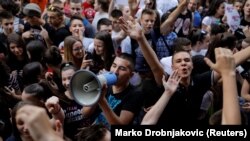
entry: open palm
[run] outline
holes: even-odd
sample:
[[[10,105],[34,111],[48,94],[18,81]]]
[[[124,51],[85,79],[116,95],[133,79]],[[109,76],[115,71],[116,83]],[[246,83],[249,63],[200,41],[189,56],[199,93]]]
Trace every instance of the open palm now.
[[[123,17],[122,17],[120,18],[119,19],[119,23],[121,28],[127,35],[136,40],[142,37],[143,33],[142,29],[138,22],[136,22],[131,16],[130,19],[131,20],[125,21]]]
[[[162,79],[162,80],[165,91],[167,90],[168,91],[172,94],[175,92],[178,86],[181,79],[181,78],[178,74],[178,70],[175,70],[169,77],[167,81],[166,80],[164,75]]]

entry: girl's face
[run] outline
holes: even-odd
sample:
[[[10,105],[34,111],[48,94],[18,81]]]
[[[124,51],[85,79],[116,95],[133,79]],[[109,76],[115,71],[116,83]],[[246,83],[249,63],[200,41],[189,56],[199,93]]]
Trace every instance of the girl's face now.
[[[247,0],[245,4],[243,9],[245,17],[246,16],[250,16],[250,0]]]
[[[81,42],[78,41],[74,43],[72,49],[72,54],[75,58],[79,59],[83,58],[84,54],[83,46]]]
[[[94,48],[97,55],[103,55],[104,53],[104,42],[101,40],[95,38],[94,41]]]
[[[122,10],[123,16],[124,18],[128,20],[130,16],[130,10],[128,6],[124,6]]]
[[[21,136],[27,139],[32,139],[30,135],[27,127],[24,123],[23,121],[19,120],[16,119],[16,125],[18,130],[20,134],[20,136]]]
[[[217,14],[220,16],[224,16],[225,12],[225,7],[224,3],[221,3],[217,10]]]
[[[210,37],[208,33],[207,36],[206,34],[204,39],[205,40],[203,40],[201,45],[201,49],[208,49],[208,46],[210,42]]]
[[[18,46],[16,46],[18,45],[14,43],[10,43],[9,48],[10,46],[10,52],[12,53],[17,57],[22,56],[23,52],[23,48]]]
[[[69,91],[70,87],[70,81],[72,76],[74,75],[75,71],[72,69],[67,69],[69,70],[62,71],[61,75],[62,77],[62,83],[65,88],[65,89]]]

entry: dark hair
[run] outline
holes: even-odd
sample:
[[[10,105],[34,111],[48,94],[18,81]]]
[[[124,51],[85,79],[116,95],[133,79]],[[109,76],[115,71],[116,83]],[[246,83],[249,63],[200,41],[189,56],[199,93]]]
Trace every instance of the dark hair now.
[[[173,44],[173,48],[174,52],[184,51],[183,46],[186,46],[191,45],[191,41],[187,38],[183,37],[178,37],[180,38],[176,38]]]
[[[212,1],[209,6],[208,13],[207,11],[207,16],[214,16],[215,15],[217,10],[220,6],[221,4],[225,2],[225,0],[212,0]]]
[[[79,16],[75,15],[73,15],[72,17],[71,15],[70,22],[70,27],[72,23],[72,21],[77,20],[83,21],[83,18]],[[84,24],[83,23],[83,25],[84,25]]]
[[[1,12],[0,13],[0,21],[1,23],[3,19],[10,19],[15,17],[9,12],[7,11],[3,11]]]
[[[98,4],[102,5],[101,6],[101,8],[104,12],[108,12],[109,5],[109,1],[107,0],[97,0]]]
[[[106,133],[110,131],[102,124],[94,124],[96,125],[92,125],[87,127],[82,128],[76,136],[77,137],[77,141],[99,141],[104,138]]]
[[[62,74],[62,72],[67,70],[72,69],[75,71],[77,71],[77,69],[72,62],[66,62],[62,64],[61,65],[60,69],[61,73],[59,74]]]
[[[25,46],[25,45],[20,35],[16,33],[12,33],[8,35],[7,40],[8,38],[8,43],[14,43],[18,45],[19,46],[23,46],[21,47]]]
[[[115,52],[112,39],[110,34],[107,32],[97,32],[95,36],[95,39],[99,39],[99,40],[103,41],[104,45],[104,66],[106,70],[110,70],[111,65],[112,65],[115,53],[113,52]],[[96,53],[94,49],[93,58],[93,59],[98,58],[100,58],[100,56],[96,54]]]
[[[123,15],[122,11],[118,9],[115,9],[111,11],[111,17],[115,18],[119,18],[123,16]]]
[[[211,24],[211,30],[210,35],[217,35],[217,34],[226,32],[226,28],[227,29],[225,25],[221,24],[220,25],[216,24],[212,23],[214,24]]]
[[[43,68],[40,62],[33,62],[26,64],[23,69],[23,81],[25,86],[31,84],[40,82],[39,81],[39,77],[43,71]]]
[[[42,101],[40,100],[44,101],[47,99],[43,96],[45,96],[45,92],[43,87],[39,84],[38,83],[34,83],[29,85],[27,85],[26,88],[25,86],[23,91],[28,94],[37,99],[38,100],[33,102]]]
[[[8,66],[7,66],[5,62],[1,61],[0,62],[0,88],[4,88],[2,87],[10,85],[9,84],[9,80],[10,76],[9,72],[10,70]]]
[[[131,55],[127,53],[122,53],[118,56],[116,57],[118,57],[126,60],[130,62],[130,66],[129,66],[132,72],[133,70],[134,72],[135,67],[135,63],[132,55]]]
[[[0,0],[0,4],[3,9],[13,14],[14,15],[15,15],[19,12],[20,8],[13,0]]]
[[[112,22],[107,18],[101,18],[97,23],[97,30],[100,31],[101,26],[104,25],[108,26],[112,25]]]
[[[29,61],[25,45],[20,35],[14,32],[14,33],[9,34],[7,38],[8,40],[8,53],[6,61],[9,66],[10,66],[11,70],[21,70],[25,64],[29,62]],[[21,48],[23,49],[23,53],[22,55],[23,59],[20,63],[20,60],[17,59],[16,55],[13,54],[10,50],[10,45],[11,43],[16,44],[17,48]],[[18,63],[20,64],[17,64]]]
[[[41,62],[44,55],[44,53],[46,49],[46,47],[42,41],[38,40],[33,40],[31,41],[27,44],[26,48],[29,53],[31,58],[30,57],[30,61],[36,61]]]
[[[192,57],[193,66],[192,75],[201,74],[210,70],[210,68],[206,63],[204,60],[204,56],[202,55],[196,55]]]
[[[144,14],[149,15],[155,15],[155,18],[157,16],[155,11],[151,9],[147,8],[146,8],[142,10],[141,18]]]
[[[61,64],[63,59],[62,58],[60,51],[56,46],[51,46],[50,48],[45,51],[44,60],[44,62],[48,64],[53,66],[57,66]]]
[[[199,41],[202,42],[205,38],[208,33],[206,31],[198,29],[194,29],[190,32],[189,36],[189,40],[190,38],[191,44],[192,46],[197,45],[195,44]]]
[[[211,61],[215,63],[215,51],[214,53],[215,48],[222,47],[227,48],[231,50],[232,50],[236,47],[236,43],[237,39],[234,35],[228,32],[224,32],[226,33],[219,34],[214,37],[209,45],[208,50],[206,54],[206,58],[207,56]]]

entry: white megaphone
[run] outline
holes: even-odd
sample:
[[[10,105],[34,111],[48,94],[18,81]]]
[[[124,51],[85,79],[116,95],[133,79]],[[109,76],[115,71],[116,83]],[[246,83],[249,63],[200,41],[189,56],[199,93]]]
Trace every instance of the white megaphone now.
[[[72,77],[70,81],[70,86],[72,94],[76,102],[81,105],[86,106],[90,106],[98,102],[99,98],[100,98],[103,85],[106,84],[109,86],[114,85],[117,81],[117,77],[114,73],[108,72],[98,75],[97,75],[90,71],[86,70],[78,70]]]

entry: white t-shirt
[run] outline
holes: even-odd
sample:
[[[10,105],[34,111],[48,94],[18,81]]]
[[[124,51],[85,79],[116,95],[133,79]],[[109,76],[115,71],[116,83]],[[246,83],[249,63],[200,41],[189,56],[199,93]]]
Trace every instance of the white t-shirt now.
[[[178,4],[178,0],[158,0],[156,1],[157,3],[157,9],[161,10],[163,14],[164,13],[165,13],[171,9],[177,6]]]
[[[203,49],[198,52],[192,50],[191,52],[191,56],[201,55],[204,56],[206,55],[207,49]]]
[[[121,52],[124,53],[132,54],[131,43],[131,39],[128,35],[125,39],[123,39],[120,45],[121,49]],[[119,31],[118,33],[113,31],[112,32],[112,39],[114,43],[114,38],[119,35]],[[117,46],[119,46],[118,44]]]
[[[207,25],[205,26],[210,26],[212,24],[220,24],[221,23],[220,19],[216,18],[212,16],[208,16],[204,17],[204,19],[202,20],[202,24]]]
[[[94,30],[97,31],[97,24],[100,19],[105,18],[109,18],[109,17],[108,13],[104,12],[105,13],[96,12],[95,16],[92,22],[92,26],[96,29]]]
[[[169,57],[165,57],[160,60],[160,64],[161,63],[163,67],[165,72],[170,75],[172,72],[172,56],[167,56]]]

